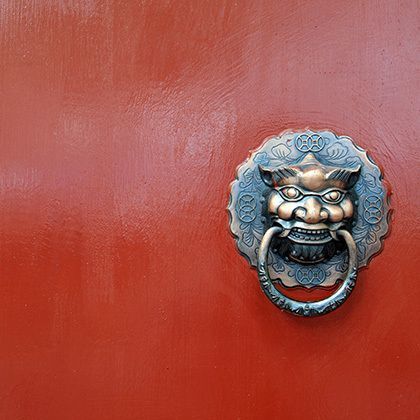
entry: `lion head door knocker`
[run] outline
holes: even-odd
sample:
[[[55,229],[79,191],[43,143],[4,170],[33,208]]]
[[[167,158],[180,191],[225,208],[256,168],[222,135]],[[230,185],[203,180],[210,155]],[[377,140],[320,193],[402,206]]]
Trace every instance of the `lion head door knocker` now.
[[[389,201],[380,170],[364,150],[355,145],[349,137],[337,136],[329,131],[315,132],[309,131],[299,132],[286,132],[279,136],[270,138],[237,169],[237,178],[231,185],[230,202],[228,208],[230,216],[230,228],[236,240],[238,249],[257,270],[262,290],[275,305],[294,314],[305,316],[323,315],[339,307],[347,298],[355,286],[358,269],[364,267],[381,248],[381,241],[388,231]],[[309,288],[335,288],[330,297],[317,301],[299,301],[286,296],[280,289],[299,287]]]

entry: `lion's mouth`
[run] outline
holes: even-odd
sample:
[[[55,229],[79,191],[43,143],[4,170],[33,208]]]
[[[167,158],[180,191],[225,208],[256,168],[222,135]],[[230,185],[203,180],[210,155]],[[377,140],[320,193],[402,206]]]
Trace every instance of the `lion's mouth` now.
[[[333,239],[330,233],[330,229],[307,229],[295,227],[290,230],[290,232],[287,237],[294,242],[298,243],[315,245],[316,244],[323,244],[329,242]]]
[[[289,258],[295,261],[302,263],[315,263],[320,262],[329,257],[330,251],[328,246],[324,244],[314,245],[306,245],[295,243],[290,243],[289,254]]]
[[[284,242],[280,242],[278,250],[292,260],[304,264],[317,263],[330,258],[336,252],[336,245],[333,236],[334,232],[327,228],[316,226],[321,228],[315,230],[315,226],[310,228],[304,228],[295,226],[289,229],[285,229],[283,234]]]
[[[341,246],[336,235],[337,230],[343,227],[343,221],[330,224],[320,223],[311,225],[300,221],[287,221],[280,219],[275,219],[274,224],[280,226],[284,229],[277,239],[277,244],[276,249],[279,254],[293,261],[304,264],[312,264],[324,261],[329,259],[337,252],[341,252]]]

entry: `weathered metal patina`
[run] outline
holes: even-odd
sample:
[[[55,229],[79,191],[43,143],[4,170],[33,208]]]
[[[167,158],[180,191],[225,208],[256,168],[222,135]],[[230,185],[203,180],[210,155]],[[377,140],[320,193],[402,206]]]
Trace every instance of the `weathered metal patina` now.
[[[351,293],[356,281],[358,269],[367,265],[369,261],[381,248],[381,241],[388,231],[388,220],[389,206],[386,189],[383,184],[381,171],[364,150],[355,145],[349,137],[335,135],[330,131],[315,132],[307,130],[300,132],[285,132],[279,136],[271,137],[238,168],[236,181],[232,182],[229,207],[230,226],[239,250],[258,271],[261,287],[269,299],[279,307],[298,315],[311,316],[327,313],[341,305]],[[276,284],[291,288],[300,286],[307,288],[335,286],[339,281],[343,282],[332,295],[322,301],[308,302],[293,300],[280,291]]]

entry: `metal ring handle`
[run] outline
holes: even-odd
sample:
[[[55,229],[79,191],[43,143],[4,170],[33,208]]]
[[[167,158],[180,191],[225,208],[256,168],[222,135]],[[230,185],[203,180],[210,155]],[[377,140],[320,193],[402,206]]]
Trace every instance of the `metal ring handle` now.
[[[296,315],[308,317],[322,315],[332,311],[342,305],[349,296],[355,286],[357,277],[357,249],[351,234],[345,230],[337,230],[337,236],[343,238],[348,249],[349,257],[349,268],[345,279],[337,291],[327,298],[319,301],[311,302],[298,301],[290,298],[281,293],[273,284],[268,272],[267,258],[271,242],[274,236],[282,232],[284,229],[278,226],[274,226],[267,230],[262,239],[258,254],[258,275],[261,287],[268,298],[278,307]]]

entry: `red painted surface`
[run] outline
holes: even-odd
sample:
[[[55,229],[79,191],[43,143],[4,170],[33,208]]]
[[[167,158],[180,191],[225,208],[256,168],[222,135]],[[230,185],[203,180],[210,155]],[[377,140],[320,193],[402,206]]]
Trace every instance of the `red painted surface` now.
[[[305,419],[416,419],[420,417],[419,282],[419,195],[418,190],[419,82],[417,70],[419,9],[417,1],[141,1],[3,1],[0,6],[0,419]],[[228,187],[237,165],[266,137],[287,128],[328,128],[351,136],[381,164],[394,191],[392,232],[381,255],[362,273],[356,291],[341,309],[320,319],[299,319],[280,312],[261,294],[255,273],[237,253],[229,233],[226,210]]]

